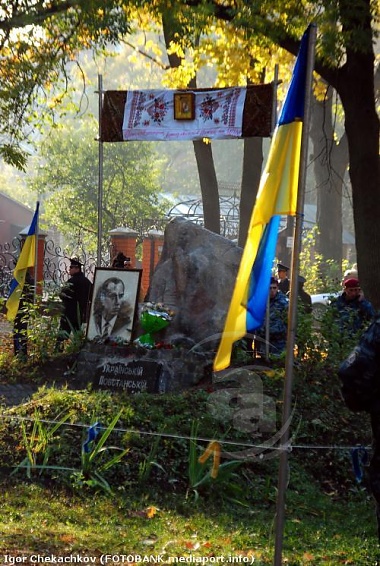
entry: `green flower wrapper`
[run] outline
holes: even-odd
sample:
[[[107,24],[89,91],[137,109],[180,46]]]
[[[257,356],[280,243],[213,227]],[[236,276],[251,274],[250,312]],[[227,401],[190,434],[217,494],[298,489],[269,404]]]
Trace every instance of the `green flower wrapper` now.
[[[169,324],[172,317],[167,313],[161,311],[149,309],[142,312],[140,318],[140,323],[142,327],[145,331],[145,333],[136,339],[135,343],[141,346],[148,348],[155,348],[155,342],[153,334],[167,327]]]

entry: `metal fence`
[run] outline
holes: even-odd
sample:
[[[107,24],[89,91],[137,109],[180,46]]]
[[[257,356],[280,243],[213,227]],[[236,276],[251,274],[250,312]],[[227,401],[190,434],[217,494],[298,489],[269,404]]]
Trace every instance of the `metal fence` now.
[[[44,244],[43,279],[43,294],[46,296],[55,294],[69,278],[70,257],[78,257],[84,265],[83,269],[87,277],[92,279],[95,270],[96,260],[93,256],[88,254],[82,244],[77,244],[71,252],[57,245],[51,240],[46,240]],[[21,247],[22,238],[14,238],[11,243],[0,244],[0,297],[6,298],[8,296],[10,284],[13,277],[13,272],[18,260]],[[104,264],[106,267],[109,263],[109,255],[106,251],[104,254]]]
[[[8,294],[9,286],[13,276],[13,271],[17,261],[21,246],[21,239],[16,238],[10,243],[0,244],[0,297],[6,297]]]
[[[221,235],[229,239],[234,240],[238,238],[240,210],[240,197],[235,190],[232,195],[220,196],[219,200],[220,204],[220,221]],[[180,216],[191,220],[195,223],[204,226],[203,203],[201,197],[192,197],[194,198],[184,199],[176,203],[169,211],[168,216],[172,218]]]
[[[89,254],[80,240],[71,249],[63,248],[52,240],[45,240],[44,247],[43,278],[43,290],[44,296],[50,296],[56,294],[69,277],[70,257],[78,257],[84,266],[83,271],[88,278],[92,281],[98,259],[93,255]],[[131,221],[130,227],[137,232],[136,245],[140,245],[151,229],[164,231],[167,224],[171,219],[180,216],[188,219],[199,225],[204,226],[202,201],[200,197],[181,201],[172,208],[166,217],[154,219],[144,219]],[[18,236],[9,243],[0,244],[0,297],[7,298],[10,284],[13,277],[13,272],[20,254],[22,239]],[[239,218],[239,199],[236,193],[230,196],[221,197],[221,234],[230,239],[237,239]],[[101,253],[101,267],[108,267],[116,251],[112,248],[112,244],[107,243]]]

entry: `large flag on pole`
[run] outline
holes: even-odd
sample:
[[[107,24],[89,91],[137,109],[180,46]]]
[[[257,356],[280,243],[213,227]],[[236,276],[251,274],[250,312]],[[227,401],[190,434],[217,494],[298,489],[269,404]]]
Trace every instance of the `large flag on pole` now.
[[[272,140],[267,162],[262,176],[235,285],[222,336],[214,363],[214,370],[219,371],[229,366],[234,342],[262,326],[264,319],[272,266],[275,255],[279,224],[281,215],[296,215],[301,146],[302,125],[304,114],[304,108],[309,32],[308,28],[303,37],[290,84]]]
[[[38,230],[38,224],[39,202],[37,202],[37,206],[24,243],[13,274],[13,278],[11,282],[8,298],[6,303],[7,311],[7,320],[13,321],[18,311],[21,295],[24,287],[27,268],[35,266],[36,258],[36,242]]]

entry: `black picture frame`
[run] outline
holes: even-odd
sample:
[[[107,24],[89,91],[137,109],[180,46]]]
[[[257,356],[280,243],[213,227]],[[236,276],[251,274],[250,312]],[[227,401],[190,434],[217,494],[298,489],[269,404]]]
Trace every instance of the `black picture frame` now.
[[[134,333],[138,308],[138,300],[140,292],[142,269],[135,269],[95,268],[93,291],[86,337],[89,341],[95,340],[100,341],[119,339],[125,342],[131,342],[134,338]]]

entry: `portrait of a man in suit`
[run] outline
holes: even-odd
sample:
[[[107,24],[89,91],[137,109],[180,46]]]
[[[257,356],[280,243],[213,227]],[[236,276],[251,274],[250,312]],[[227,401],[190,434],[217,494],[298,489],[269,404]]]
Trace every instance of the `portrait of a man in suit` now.
[[[123,282],[120,278],[114,277],[110,277],[104,281],[97,291],[94,303],[93,315],[97,336],[105,340],[110,337],[116,337],[120,336],[125,337],[126,332],[130,334],[132,330],[132,316],[133,308],[125,296],[125,287]]]
[[[112,340],[116,338],[126,342],[133,340],[133,327],[135,320],[135,316],[140,288],[141,274],[141,269],[122,269],[96,268],[94,278],[94,288],[89,320],[87,331],[87,340],[105,341]]]

